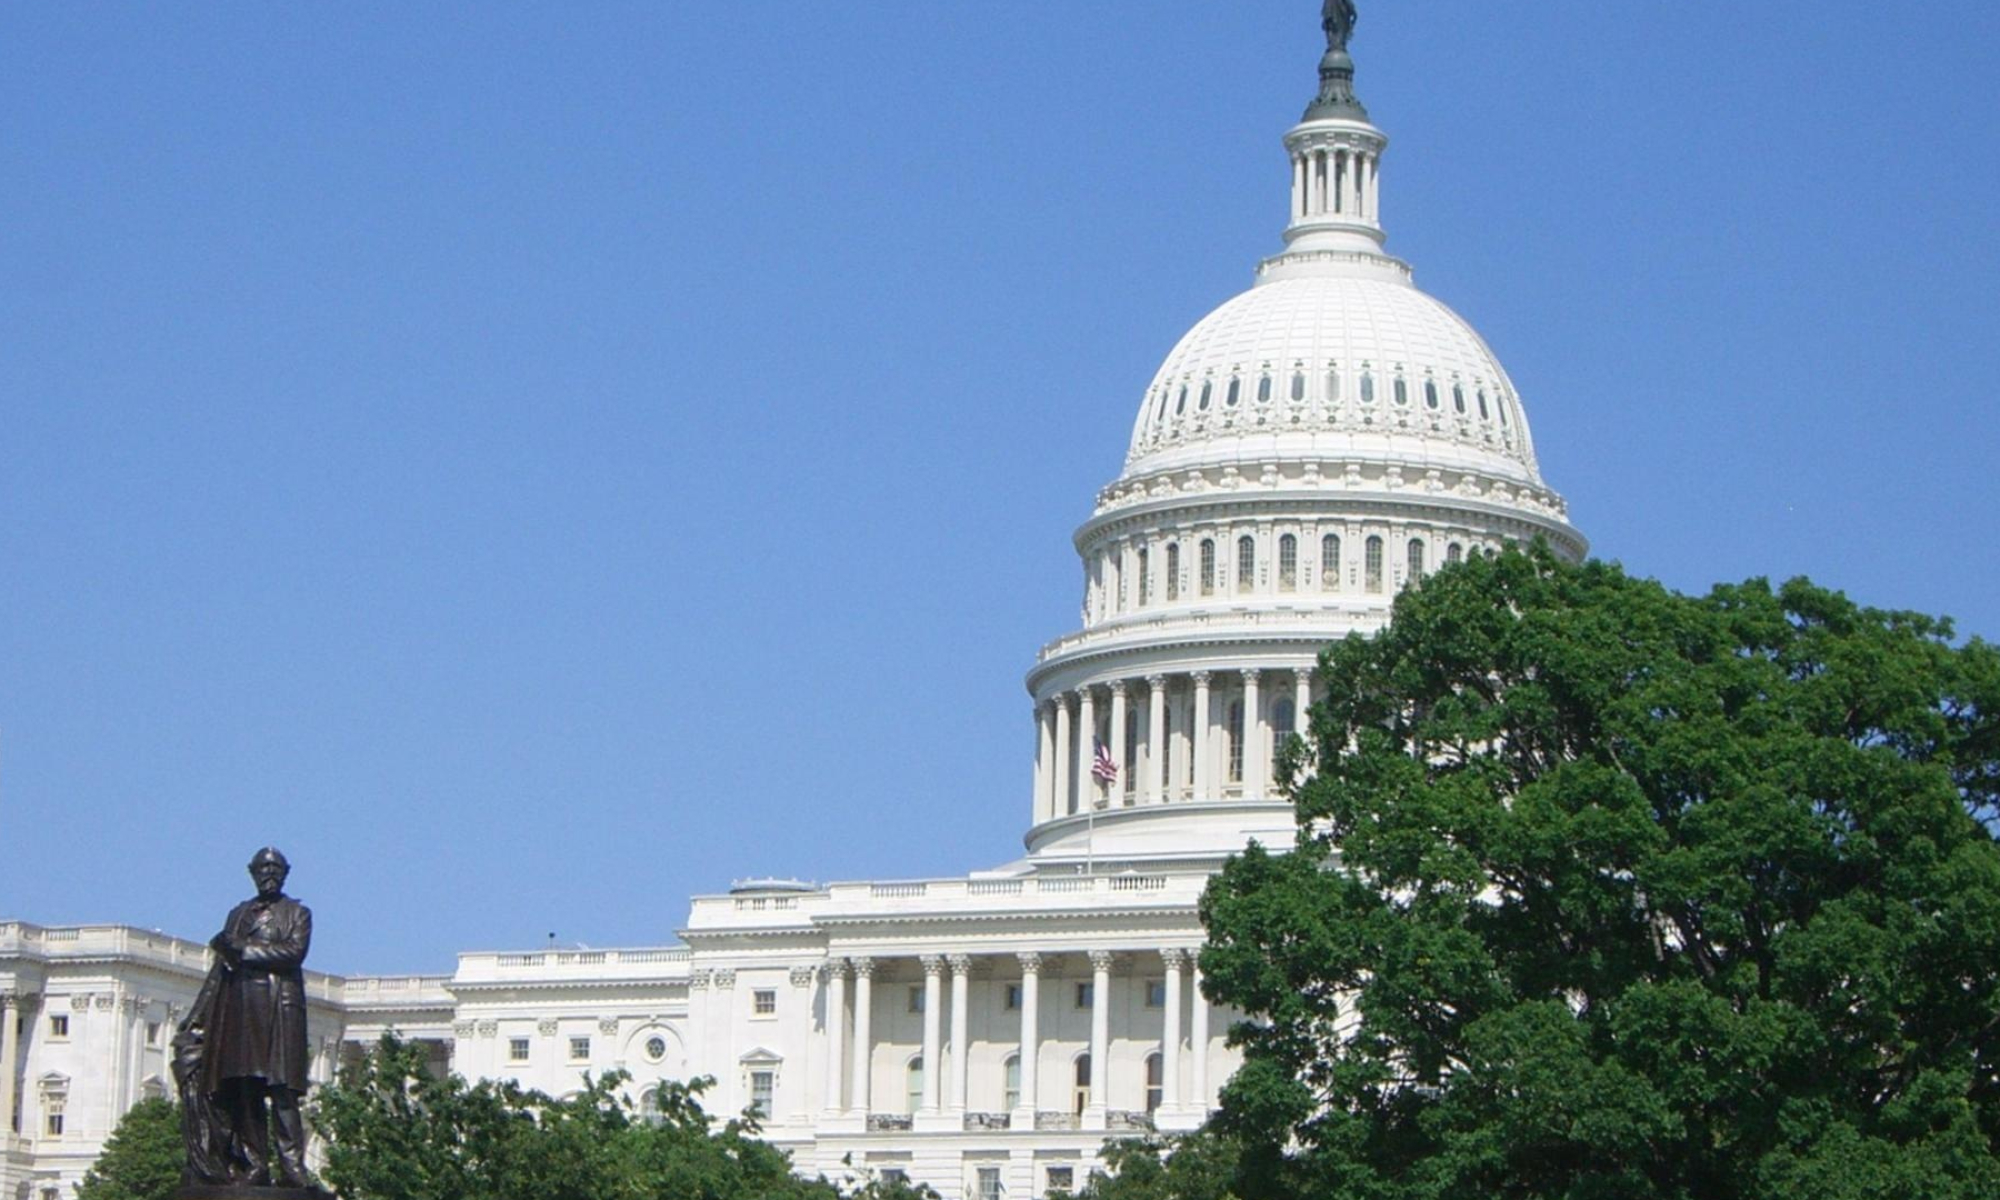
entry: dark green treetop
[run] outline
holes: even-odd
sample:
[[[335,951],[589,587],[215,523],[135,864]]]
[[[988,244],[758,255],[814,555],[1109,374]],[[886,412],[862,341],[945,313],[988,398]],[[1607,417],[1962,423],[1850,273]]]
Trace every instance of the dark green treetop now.
[[[1689,598],[1601,563],[1572,566],[1539,549],[1471,560],[1404,593],[1384,634],[1337,644],[1321,660],[1327,697],[1284,769],[1315,768],[1296,796],[1301,833],[1290,855],[1251,849],[1216,878],[1202,904],[1211,942],[1201,959],[1210,997],[1253,1015],[1231,1033],[1248,1060],[1228,1086],[1214,1133],[1239,1144],[1238,1195],[1407,1200],[1484,1195],[1520,1198],[1965,1197],[2000,1195],[2000,851],[1992,834],[2000,753],[2000,654],[1982,642],[1957,645],[1946,621],[1867,609],[1802,580],[1774,589],[1760,580]]]
[[[127,1110],[78,1188],[77,1200],[170,1200],[181,1183],[185,1153],[177,1107],[165,1098],[148,1098]]]

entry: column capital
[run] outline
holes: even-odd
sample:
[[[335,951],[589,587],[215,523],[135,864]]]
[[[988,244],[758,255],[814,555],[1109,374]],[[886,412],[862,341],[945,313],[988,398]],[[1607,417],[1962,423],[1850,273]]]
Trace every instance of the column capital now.
[[[1073,689],[1073,693],[1080,702],[1094,701],[1094,685],[1084,684]]]
[[[956,976],[968,975],[973,967],[973,959],[970,955],[954,954],[946,957],[952,973]]]
[[[931,976],[941,976],[947,967],[945,956],[937,955],[922,955],[919,960],[926,975]]]
[[[846,979],[851,975],[852,967],[848,960],[844,958],[831,958],[822,967],[823,972],[828,979]]]
[[[19,993],[11,990],[7,991],[0,991],[0,1014],[15,1008],[24,1006],[24,997]]]
[[[1109,690],[1114,698],[1123,698],[1127,693],[1128,681],[1121,678],[1112,680],[1108,684]]]
[[[875,962],[872,957],[864,956],[856,956],[849,960],[854,977],[858,979],[872,979],[875,969]]]
[[[1177,971],[1187,964],[1192,956],[1190,951],[1179,948],[1167,948],[1160,951],[1163,962],[1168,969]]]
[[[1197,686],[1204,687],[1208,686],[1212,679],[1212,672],[1205,670],[1198,670],[1189,673],[1189,676]]]
[[[1295,669],[1294,673],[1297,680],[1302,683],[1309,682],[1315,673],[1317,666],[1302,666]]]
[[[1240,673],[1243,680],[1246,684],[1253,684],[1258,681],[1262,673],[1262,669],[1254,667],[1240,669]]]
[[[1040,952],[1032,951],[1023,951],[1016,954],[1017,960],[1025,973],[1039,973],[1043,965],[1043,956]]]
[[[1167,678],[1165,674],[1156,673],[1145,676],[1145,681],[1149,688],[1156,692],[1163,690],[1167,684]]]
[[[1088,957],[1094,971],[1100,971],[1109,972],[1112,968],[1115,958],[1115,953],[1110,951],[1094,950],[1088,952]]]

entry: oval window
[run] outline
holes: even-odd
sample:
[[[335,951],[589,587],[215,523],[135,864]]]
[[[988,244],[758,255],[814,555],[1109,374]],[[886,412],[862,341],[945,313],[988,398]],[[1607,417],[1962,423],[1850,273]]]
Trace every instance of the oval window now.
[[[1455,409],[1458,414],[1464,415],[1467,410],[1465,398],[1463,392],[1462,386],[1454,384],[1453,391]]]
[[[1200,394],[1197,408],[1202,411],[1206,411],[1210,406],[1212,391],[1212,381],[1204,381]]]
[[[1435,382],[1427,380],[1424,385],[1427,408],[1435,410],[1441,406]]]
[[[1188,397],[1188,387],[1184,383],[1180,388],[1175,411],[1177,416],[1184,413]]]
[[[1394,380],[1394,387],[1393,391],[1395,403],[1400,406],[1406,405],[1408,400],[1406,382],[1403,378],[1399,377]]]
[[[1232,377],[1227,387],[1225,404],[1230,407],[1234,407],[1238,404],[1240,396],[1240,380]]]
[[[1361,401],[1365,404],[1373,404],[1375,397],[1375,391],[1372,373],[1364,371],[1361,377],[1360,394]]]

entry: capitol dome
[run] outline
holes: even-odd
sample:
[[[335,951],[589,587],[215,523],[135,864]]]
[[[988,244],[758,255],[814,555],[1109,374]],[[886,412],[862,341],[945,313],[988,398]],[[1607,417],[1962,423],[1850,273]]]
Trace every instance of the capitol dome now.
[[[1580,560],[1588,546],[1541,475],[1521,398],[1491,349],[1465,319],[1415,286],[1409,265],[1385,252],[1380,166],[1388,141],[1353,94],[1353,61],[1330,31],[1317,97],[1284,139],[1290,165],[1290,214],[1280,252],[1258,265],[1251,288],[1216,308],[1179,339],[1141,395],[1124,464],[1073,538],[1083,569],[1080,628],[1044,646],[1026,682],[1038,708],[1034,822],[1025,841],[1038,868],[1214,863],[1252,839],[1283,845],[1293,828],[1278,752],[1313,702],[1318,653],[1331,642],[1384,627],[1397,593],[1462,558],[1540,539],[1559,555]]]

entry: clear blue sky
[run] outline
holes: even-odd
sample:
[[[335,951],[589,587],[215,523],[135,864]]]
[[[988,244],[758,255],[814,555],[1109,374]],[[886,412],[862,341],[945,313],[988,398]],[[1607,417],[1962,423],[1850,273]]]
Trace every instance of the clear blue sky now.
[[[1173,341],[1277,246],[1288,193],[1280,136],[1313,93],[1318,4],[1308,1],[681,3],[10,4],[0,16],[0,727],[0,916],[141,924],[204,938],[249,885],[241,867],[261,842],[282,844],[320,921],[315,965],[339,972],[449,970],[456,949],[670,941],[691,895],[758,873],[825,879],[951,874],[1013,858],[1028,815],[1032,724],[1021,680],[1039,644],[1073,627],[1079,578],[1068,536],[1118,467],[1141,391]],[[1871,603],[1955,614],[1964,632],[2000,636],[1995,558],[2000,156],[2000,4],[1763,0],[1751,5],[1363,0],[1360,92],[1393,140],[1384,180],[1391,248],[1485,333],[1521,387],[1547,474],[1601,554],[1687,590],[1755,574],[1809,574]]]

